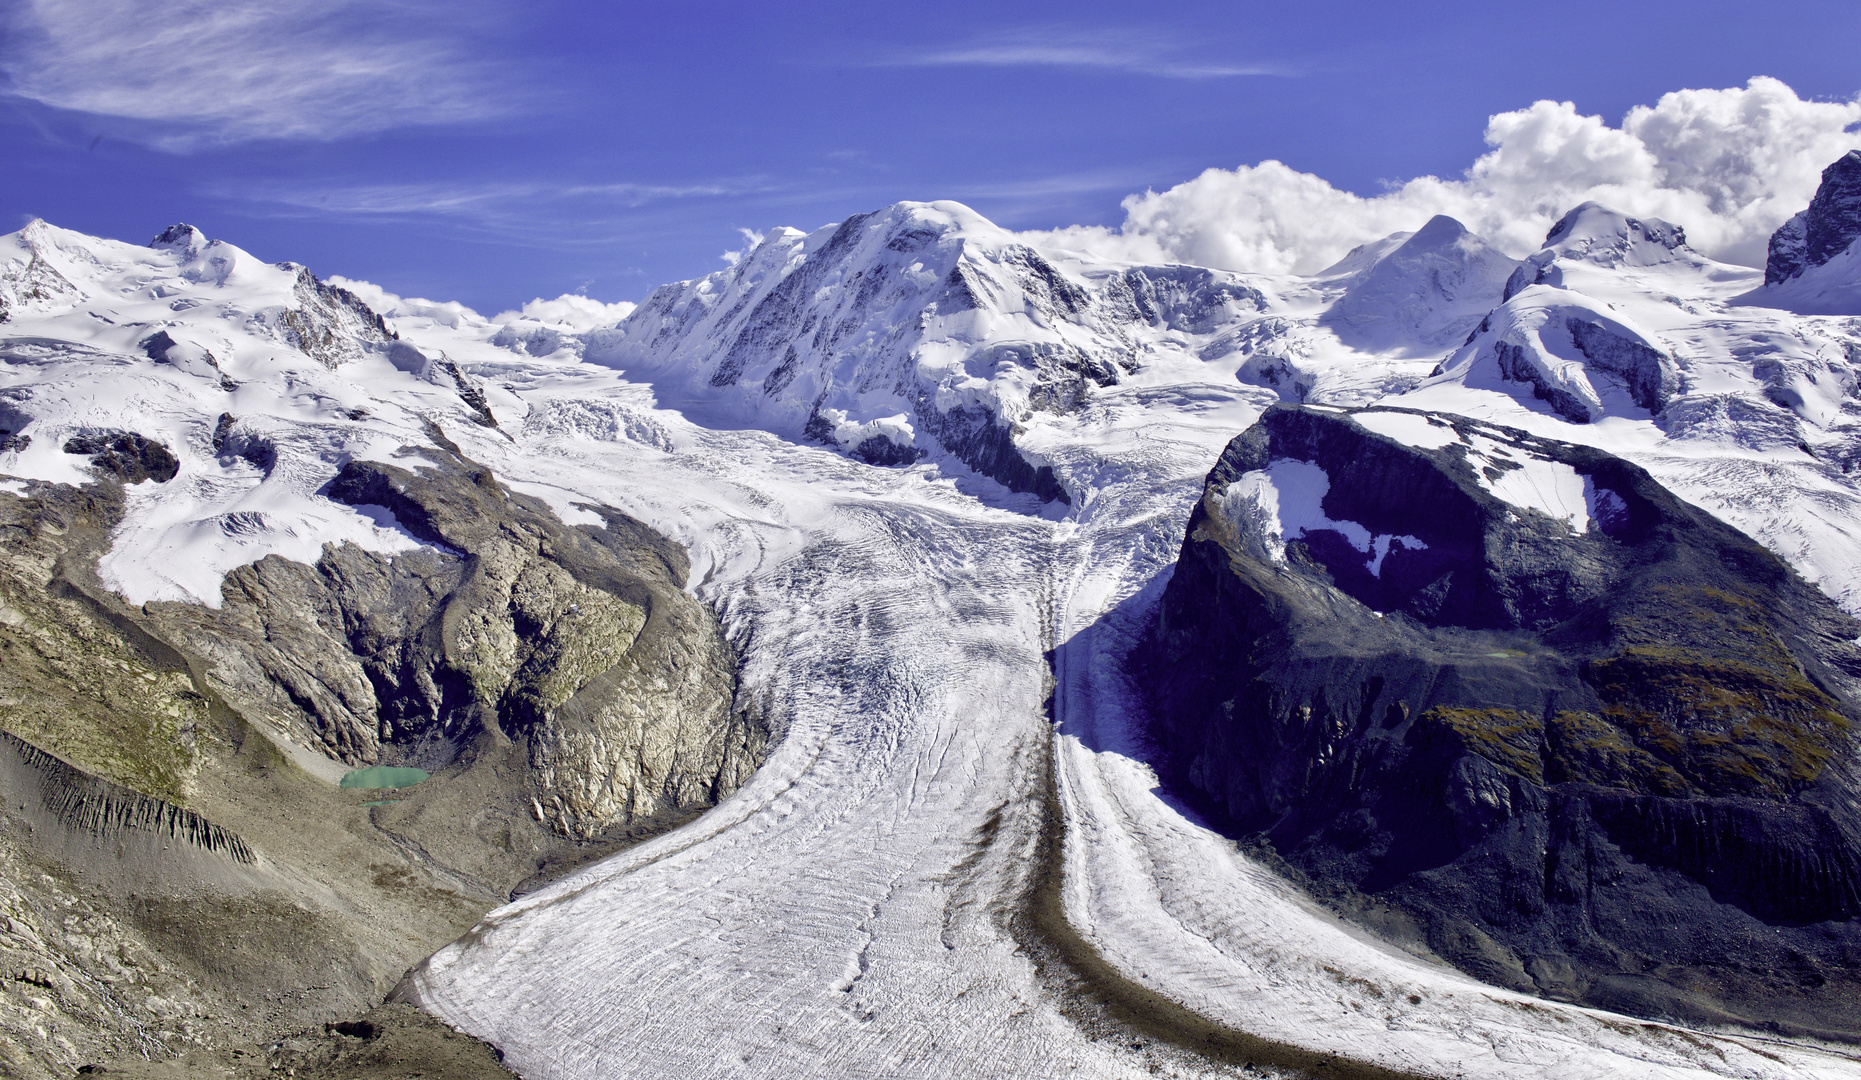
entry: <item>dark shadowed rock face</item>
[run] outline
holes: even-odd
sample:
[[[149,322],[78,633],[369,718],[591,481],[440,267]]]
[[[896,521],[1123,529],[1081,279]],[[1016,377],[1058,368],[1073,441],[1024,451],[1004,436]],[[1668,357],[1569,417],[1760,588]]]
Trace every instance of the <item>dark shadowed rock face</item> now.
[[[159,483],[168,482],[178,473],[179,461],[163,444],[134,432],[93,432],[72,435],[63,446],[65,454],[90,455],[92,464],[101,470],[132,484],[151,479]]]
[[[1345,413],[1278,406],[1230,444],[1209,477],[1140,669],[1153,694],[1155,735],[1166,780],[1235,837],[1262,836],[1321,896],[1491,982],[1630,1012],[1861,1036],[1861,817],[1852,734],[1860,627],[1750,539],[1674,497],[1639,468],[1607,454],[1455,417],[1403,415],[1425,450],[1372,433]],[[1565,521],[1504,501],[1522,468],[1541,485],[1560,481],[1585,509]],[[1301,519],[1290,481],[1329,486]],[[1392,431],[1391,410],[1365,421]]]
[[[1770,286],[1798,276],[1805,271],[1825,264],[1847,249],[1861,234],[1861,150],[1853,150],[1823,170],[1821,183],[1808,208],[1790,219],[1774,233],[1769,244],[1765,282]]]

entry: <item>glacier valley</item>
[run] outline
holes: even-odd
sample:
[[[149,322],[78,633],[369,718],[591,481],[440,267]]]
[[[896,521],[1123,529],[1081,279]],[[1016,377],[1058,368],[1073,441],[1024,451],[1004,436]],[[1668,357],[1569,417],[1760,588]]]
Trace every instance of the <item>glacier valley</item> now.
[[[1310,278],[1114,263],[1028,243],[955,202],[900,204],[810,233],[777,230],[723,272],[658,289],[621,323],[588,331],[403,298],[361,282],[327,282],[177,226],[145,248],[35,224],[0,240],[0,499],[114,482],[123,506],[94,565],[97,582],[137,611],[232,611],[231,575],[268,557],[306,566],[343,547],[383,562],[456,555],[446,537],[341,487],[358,467],[479,467],[563,529],[600,528],[611,508],[683,547],[686,595],[712,610],[736,661],[735,710],[708,704],[734,742],[704,759],[706,795],[666,799],[703,814],[498,905],[408,973],[393,994],[497,1048],[519,1076],[544,1078],[1181,1076],[1806,1077],[1861,1075],[1854,1045],[1808,1033],[1620,1015],[1484,981],[1339,915],[1281,873],[1270,853],[1221,834],[1163,784],[1129,659],[1149,635],[1207,476],[1229,442],[1278,404],[1350,411],[1381,438],[1439,447],[1437,413],[1617,454],[1775,554],[1851,616],[1861,609],[1861,318],[1853,241],[1790,277],[1714,262],[1688,248],[1681,228],[1589,204],[1571,209],[1537,252],[1515,259],[1445,217],[1366,246]],[[1492,480],[1493,497],[1582,533],[1613,510],[1557,461],[1532,459]],[[388,735],[341,743],[287,717],[266,733],[319,784],[398,752]],[[634,812],[537,771],[536,823],[624,821]],[[1269,476],[1285,542],[1330,527],[1308,475],[1282,467]],[[1360,550],[1390,557],[1421,540],[1365,532]]]

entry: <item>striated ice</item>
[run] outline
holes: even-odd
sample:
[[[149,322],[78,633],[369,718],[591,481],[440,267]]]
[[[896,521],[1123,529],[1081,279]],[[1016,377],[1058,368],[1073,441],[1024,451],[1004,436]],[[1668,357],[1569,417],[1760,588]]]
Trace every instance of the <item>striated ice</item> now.
[[[162,440],[182,462],[175,481],[135,485],[104,570],[127,593],[212,600],[224,568],[271,553],[304,559],[332,539],[393,551],[413,541],[389,518],[334,505],[316,493],[347,457],[385,460],[437,429],[511,485],[584,522],[583,502],[619,507],[687,546],[693,591],[715,606],[742,658],[744,694],[765,709],[780,742],[753,780],[704,817],[501,908],[418,971],[409,984],[429,1010],[498,1046],[526,1078],[1245,1075],[1170,1045],[1098,1037],[1026,946],[1024,914],[1050,856],[1067,922],[1122,976],[1216,1022],[1266,1038],[1426,1075],[1513,1078],[1861,1076],[1853,1059],[1805,1042],[1636,1021],[1497,989],[1385,944],[1334,917],[1158,790],[1121,662],[1151,622],[1205,476],[1227,441],[1283,396],[1437,410],[1613,450],[1768,545],[1849,607],[1861,612],[1861,496],[1841,463],[1853,458],[1851,327],[1771,309],[1730,306],[1753,276],[1679,260],[1584,261],[1567,273],[1598,314],[1673,346],[1682,382],[1666,414],[1630,409],[1576,425],[1558,417],[1517,383],[1425,375],[1436,360],[1350,349],[1318,322],[1341,288],[1317,279],[1212,278],[1221,302],[1129,330],[1131,369],[1032,411],[1016,446],[1052,466],[1079,497],[1068,507],[1016,493],[937,452],[906,469],[875,468],[799,438],[790,417],[708,387],[721,339],[707,330],[752,308],[834,233],[772,232],[726,276],[690,284],[621,324],[546,343],[459,308],[348,286],[384,311],[406,347],[451,362],[483,395],[497,428],[485,426],[453,378],[374,349],[332,368],[271,335],[248,315],[291,305],[294,276],[232,251],[222,280],[203,237],[151,250],[37,226],[3,239],[0,260],[21,281],[40,251],[48,288],[0,329],[0,416],[32,442],[0,451],[0,487],[89,480],[88,466],[60,446],[81,425],[120,427]],[[1020,294],[1017,313],[940,312],[901,328],[931,344],[915,355],[949,403],[1022,402],[1030,345],[1108,348],[1107,321],[1089,327]],[[1308,462],[1280,461],[1230,487],[1229,503],[1279,543],[1330,527],[1375,561],[1406,541],[1325,514],[1326,477]],[[1473,435],[1467,452],[1500,470],[1494,494],[1583,528],[1610,528],[1613,495],[1493,437]],[[871,399],[835,381],[844,421],[915,432],[917,416],[880,382]],[[229,383],[150,358],[139,344],[158,326],[211,352]],[[1450,429],[1410,413],[1370,411],[1360,421],[1408,444],[1453,452]],[[941,255],[930,238],[924,251],[883,254],[903,296],[922,296]],[[1128,269],[1053,256],[1057,289],[1105,290]],[[269,469],[212,445],[221,413],[277,452]],[[1288,375],[1278,387],[1235,378],[1251,356]],[[1002,239],[952,204],[931,204],[955,228]],[[849,335],[890,329],[877,308],[855,312]],[[648,351],[635,334],[668,325],[677,330]],[[1691,400],[1690,428],[1663,419]],[[1012,236],[979,255],[1005,260]]]

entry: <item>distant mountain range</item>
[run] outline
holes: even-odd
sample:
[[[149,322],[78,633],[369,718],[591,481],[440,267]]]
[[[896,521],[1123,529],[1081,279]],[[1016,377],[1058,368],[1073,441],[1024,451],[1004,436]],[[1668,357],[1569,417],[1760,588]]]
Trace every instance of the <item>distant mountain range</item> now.
[[[902,203],[808,233],[778,229],[717,274],[660,287],[614,326],[499,320],[274,263],[178,224],[141,247],[35,223],[0,239],[0,639],[9,819],[0,856],[68,882],[18,872],[6,913],[33,932],[0,941],[71,1037],[0,1009],[15,1072],[45,1077],[145,1046],[211,1051],[377,1004],[401,972],[517,892],[728,802],[736,824],[672,835],[771,885],[758,903],[840,910],[807,890],[888,855],[829,841],[867,810],[830,813],[836,793],[886,791],[906,846],[984,827],[890,758],[827,782],[811,771],[961,729],[976,747],[1045,719],[1017,696],[1063,686],[1066,653],[1099,627],[1122,642],[1084,675],[1092,694],[1049,698],[1060,755],[1112,752],[1070,735],[1069,716],[1130,691],[1126,752],[1200,813],[1362,926],[1522,997],[1851,1041],[1861,1037],[1861,830],[1854,735],[1861,695],[1861,150],[1830,165],[1812,204],[1777,230],[1763,272],[1702,257],[1678,225],[1585,202],[1518,259],[1444,216],[1366,245],[1310,277],[1108,262],[1020,237],[954,202]],[[614,1062],[687,1060],[560,988],[623,949],[498,950],[500,928],[549,919],[552,901],[492,918],[401,984],[401,994],[485,1037],[534,1075],[613,1075]],[[265,904],[374,959],[290,954],[320,998],[230,1020],[240,995],[290,988],[214,955],[228,909],[187,907],[199,894]],[[914,881],[932,896],[980,863],[914,846],[915,860],[859,894],[846,997],[881,939],[913,956],[940,933],[927,922],[883,940],[878,913]],[[997,635],[957,660],[1014,688],[932,724],[920,660],[968,634]],[[42,917],[74,889],[142,965],[138,991],[89,992],[108,966]],[[966,775],[991,807],[1051,805],[1061,835],[1081,821],[1049,770],[990,771],[983,754]],[[1112,919],[1090,943],[1124,979],[1176,949]],[[377,763],[433,774],[403,794],[367,800],[335,781]],[[563,1049],[501,1002],[530,993],[560,1009],[587,1051]],[[1203,871],[1158,849],[1116,880],[1191,890]],[[750,942],[754,907],[705,908],[732,888],[722,868],[710,891],[678,901]],[[884,552],[842,581],[850,609],[804,589],[847,551]],[[982,567],[995,584],[931,614],[897,614]],[[754,837],[823,814],[774,872]],[[341,843],[279,828],[267,804],[340,823]],[[1157,992],[1210,1016],[1233,1004],[1192,979]],[[1007,914],[988,939],[1007,965],[1034,963]],[[439,915],[398,937],[391,924],[421,888]],[[1420,1048],[1384,1062],[1370,1040],[1351,1043],[1354,1059],[1428,1073]],[[807,966],[742,946],[769,987]],[[1286,1020],[1286,1062],[1330,1036]],[[812,759],[782,757],[798,730],[816,732]],[[1142,782],[1125,805],[1177,813]],[[898,989],[901,1013],[942,1007]],[[665,949],[685,945],[665,900]],[[556,899],[597,896],[590,877]],[[1539,1075],[1491,1058],[1492,1075]]]

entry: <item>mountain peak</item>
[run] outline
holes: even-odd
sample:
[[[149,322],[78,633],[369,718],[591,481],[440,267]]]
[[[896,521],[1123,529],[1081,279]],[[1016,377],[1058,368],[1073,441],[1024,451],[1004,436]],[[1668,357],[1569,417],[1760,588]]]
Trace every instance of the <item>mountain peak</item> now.
[[[1434,248],[1455,242],[1471,233],[1463,223],[1449,215],[1435,215],[1404,244],[1403,248]]]
[[[1559,256],[1584,260],[1607,266],[1650,266],[1676,261],[1677,254],[1688,247],[1682,227],[1656,218],[1637,219],[1591,200],[1572,209],[1555,224],[1546,236],[1544,249],[1556,251]]]
[[[148,247],[156,249],[176,249],[192,254],[206,245],[207,239],[198,229],[184,223],[177,223],[165,229],[148,243]]]
[[[1852,150],[1823,170],[1820,185],[1808,208],[1794,216],[1774,233],[1770,241],[1766,267],[1766,285],[1774,285],[1802,276],[1804,272],[1827,264],[1848,249],[1861,234],[1861,150]]]
[[[1395,234],[1380,243],[1384,245],[1403,239],[1355,271],[1354,278],[1324,320],[1349,345],[1373,349],[1440,347],[1464,338],[1481,317],[1501,301],[1503,288],[1519,264],[1450,216],[1437,215],[1412,234]],[[1375,250],[1368,244],[1355,255],[1361,264]]]

